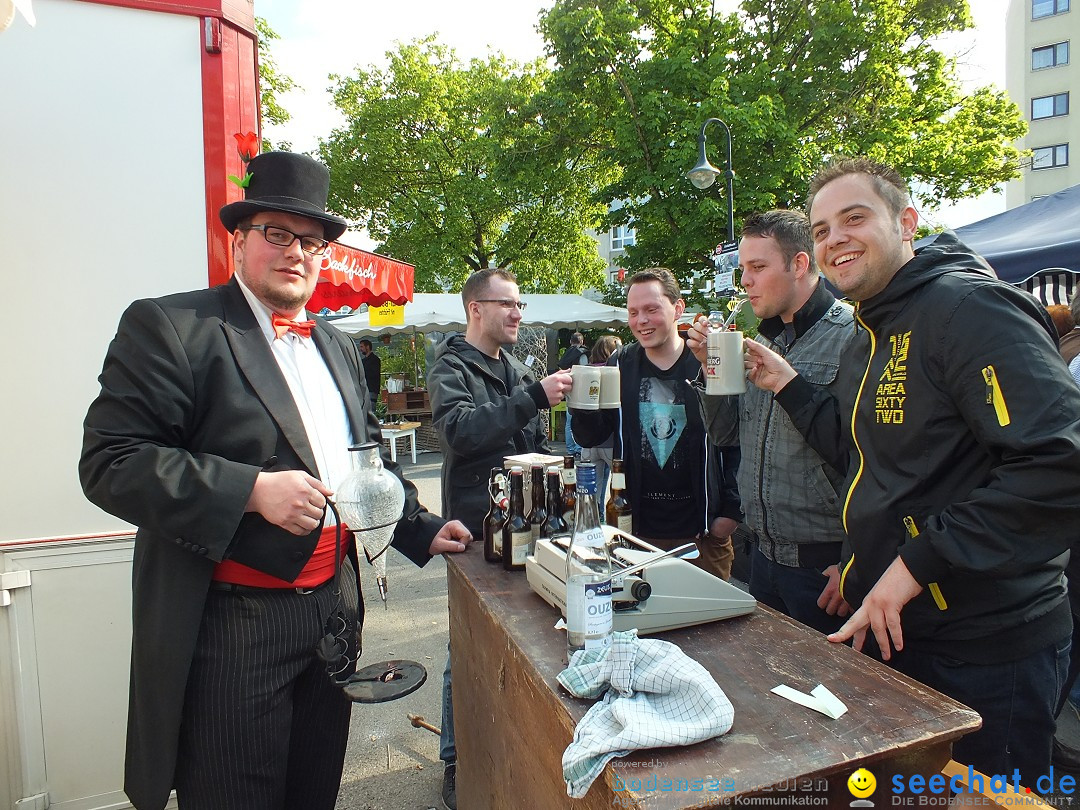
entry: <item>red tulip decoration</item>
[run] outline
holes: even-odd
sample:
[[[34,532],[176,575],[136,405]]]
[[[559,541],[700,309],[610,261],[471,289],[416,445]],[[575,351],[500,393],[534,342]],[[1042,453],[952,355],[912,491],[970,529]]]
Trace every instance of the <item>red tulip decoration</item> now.
[[[237,150],[241,159],[245,165],[253,159],[258,153],[260,149],[260,141],[255,132],[248,132],[246,133],[235,133],[234,136],[237,142]],[[242,179],[233,175],[228,175],[228,179],[240,187],[246,189],[250,181],[252,175],[249,171]]]

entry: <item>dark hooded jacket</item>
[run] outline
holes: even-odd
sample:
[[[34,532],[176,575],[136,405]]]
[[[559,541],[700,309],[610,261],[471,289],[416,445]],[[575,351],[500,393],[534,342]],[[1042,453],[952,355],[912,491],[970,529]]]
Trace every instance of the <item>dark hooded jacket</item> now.
[[[489,505],[487,482],[491,467],[503,466],[504,456],[534,452],[547,452],[545,426],[539,411],[548,408],[547,398],[540,383],[526,366],[508,353],[502,352],[510,366],[510,386],[491,372],[483,354],[459,335],[448,338],[438,347],[427,377],[435,427],[444,457],[442,476],[443,517],[461,520],[477,539],[481,537],[482,522]]]
[[[856,320],[864,331],[843,356],[836,400],[797,377],[776,398],[817,451],[848,474],[843,519],[847,535],[842,566],[841,595],[856,607],[898,555],[924,590],[903,609],[904,640],[913,646],[974,663],[1016,660],[1069,634],[1070,623],[1063,573],[1069,547],[1080,531],[1080,392],[1070,379],[1058,352],[1052,323],[1035,298],[985,273],[985,264],[951,234],[944,234],[906,263],[881,293],[861,303]]]

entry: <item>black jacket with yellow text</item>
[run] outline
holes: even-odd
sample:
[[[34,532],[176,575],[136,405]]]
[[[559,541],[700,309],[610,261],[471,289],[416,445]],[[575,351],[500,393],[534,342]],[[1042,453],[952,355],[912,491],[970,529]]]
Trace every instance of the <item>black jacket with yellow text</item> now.
[[[838,400],[796,378],[776,398],[818,453],[848,473],[842,516],[846,533],[841,585],[843,597],[856,607],[898,554],[923,590],[902,612],[904,639],[917,647],[975,663],[1016,660],[1067,635],[1070,625],[1063,570],[1071,543],[1080,532],[1080,394],[1059,355],[1052,323],[1035,298],[988,275],[977,256],[950,234],[944,234],[906,263],[882,292],[860,304],[856,320],[864,331],[842,357]]]

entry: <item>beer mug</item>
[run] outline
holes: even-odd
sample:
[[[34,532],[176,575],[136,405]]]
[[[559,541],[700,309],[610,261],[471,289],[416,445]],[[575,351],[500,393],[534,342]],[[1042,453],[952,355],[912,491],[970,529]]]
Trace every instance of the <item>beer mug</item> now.
[[[584,365],[576,365],[571,367],[570,372],[573,377],[573,386],[567,397],[568,408],[584,410],[598,410],[600,406],[601,368]]]
[[[707,354],[705,380],[705,394],[710,395],[731,395],[744,393],[746,389],[746,378],[743,354],[743,333],[739,331],[729,331],[725,329],[711,329],[707,337]]]
[[[621,404],[621,393],[620,389],[621,381],[620,369],[616,366],[604,366],[599,368],[600,374],[599,409],[618,409]]]

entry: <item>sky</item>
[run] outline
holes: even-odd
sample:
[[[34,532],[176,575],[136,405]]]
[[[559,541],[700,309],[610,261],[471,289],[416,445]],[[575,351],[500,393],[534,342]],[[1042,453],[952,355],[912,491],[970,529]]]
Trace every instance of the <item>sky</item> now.
[[[264,134],[275,142],[288,141],[296,151],[312,151],[341,121],[328,92],[330,73],[349,75],[358,66],[386,65],[385,52],[400,42],[408,42],[434,33],[462,59],[482,58],[495,49],[520,63],[544,56],[543,38],[535,30],[540,11],[551,4],[551,0],[404,0],[393,2],[366,0],[254,0],[255,14],[264,18],[282,38],[272,43],[271,54],[281,71],[291,77],[301,89],[286,94],[279,100],[292,115],[290,123],[276,127],[268,126]],[[1009,0],[970,0],[976,29],[944,39],[939,46],[958,55],[960,80],[970,87],[991,84],[1004,89],[1004,23]],[[1005,210],[1004,193],[988,195],[922,214],[932,222],[955,228]],[[356,246],[370,249],[372,245],[359,236],[347,240]],[[732,7],[730,0],[720,0],[719,6]]]

